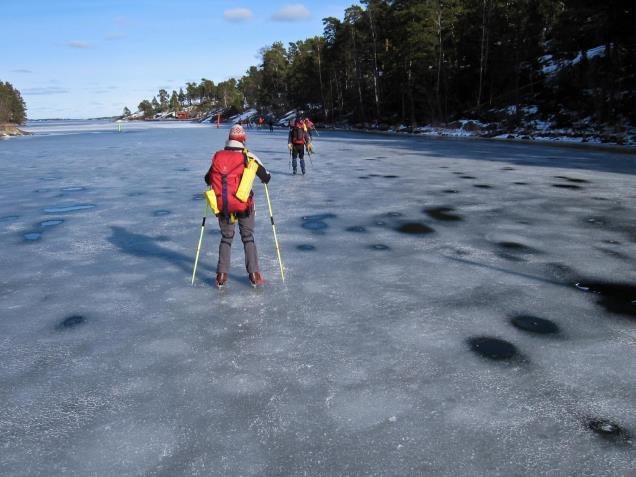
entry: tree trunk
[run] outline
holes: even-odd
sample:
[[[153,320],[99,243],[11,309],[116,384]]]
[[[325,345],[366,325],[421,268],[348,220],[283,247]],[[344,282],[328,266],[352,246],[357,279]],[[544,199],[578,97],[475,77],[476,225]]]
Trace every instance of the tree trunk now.
[[[436,96],[437,110],[438,118],[441,118],[442,114],[441,107],[441,73],[443,61],[442,29],[442,21],[441,2],[438,1],[437,29],[439,51],[438,58],[437,78],[436,83]]]
[[[380,121],[380,99],[379,88],[378,84],[379,72],[377,56],[377,41],[374,21],[373,20],[372,9],[370,4],[367,9],[367,12],[369,16],[370,23],[370,27],[372,36],[374,59],[374,73],[373,77],[374,95],[376,110],[376,121]]]
[[[488,0],[482,0],[482,30],[480,50],[480,61],[479,76],[478,93],[476,107],[480,108],[482,94],[483,82],[486,67],[487,55],[487,48],[488,50],[487,41],[487,6]]]
[[[409,60],[408,64],[407,75],[407,92],[409,100],[410,118],[411,127],[414,128],[417,126],[416,119],[415,108],[415,104],[413,91],[412,72],[412,60]]]
[[[323,112],[325,119],[326,122],[327,120],[327,111],[325,101],[322,73],[321,64],[321,56],[320,45],[319,43],[317,47],[318,55],[318,67],[320,87],[320,91],[323,108]]]
[[[360,73],[358,66],[357,59],[357,52],[355,32],[355,28],[352,26],[351,30],[352,34],[353,49],[352,54],[354,69],[354,74],[356,82],[357,88],[360,111],[362,122],[366,122],[365,110],[364,109],[361,86]]]

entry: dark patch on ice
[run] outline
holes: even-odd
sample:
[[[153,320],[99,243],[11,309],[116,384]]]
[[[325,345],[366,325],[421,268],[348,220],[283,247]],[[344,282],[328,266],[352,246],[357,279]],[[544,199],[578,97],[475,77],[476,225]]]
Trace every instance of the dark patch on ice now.
[[[77,204],[79,205],[67,206],[63,206],[49,207],[42,210],[46,213],[65,213],[83,210],[91,209],[97,206],[93,204]]]
[[[636,320],[636,285],[624,283],[615,283],[599,281],[580,281],[575,284],[578,289],[598,295],[598,304],[602,306],[609,312],[624,315]]]
[[[395,175],[385,175],[382,177],[391,179],[395,178],[399,178],[399,176]]]
[[[164,209],[160,209],[153,211],[153,216],[157,217],[169,215],[171,212],[170,210]]]
[[[15,215],[9,215],[11,216],[6,216],[0,217],[0,223],[5,222],[10,222],[15,220],[19,218],[19,216]]]
[[[55,226],[64,223],[64,220],[60,219],[55,219],[53,220],[47,220],[39,223],[39,226],[43,228]]]
[[[189,168],[183,167],[182,168],[178,168],[174,170],[180,172],[185,172],[190,170]]]
[[[525,262],[528,260],[527,259],[510,253],[504,252],[498,252],[497,255],[498,256],[503,259],[515,262]]]
[[[442,191],[445,193],[450,194],[454,194],[459,193],[459,191],[454,189],[447,189]]]
[[[86,188],[81,186],[75,186],[71,187],[65,187],[61,189],[62,191],[67,192],[75,192],[82,191],[86,190]]]
[[[476,177],[468,175],[463,175],[461,176],[460,177],[460,178],[465,179],[476,179]]]
[[[195,201],[204,200],[205,197],[203,193],[195,193],[197,194],[193,194],[191,200]]]
[[[459,215],[452,213],[455,209],[451,207],[433,207],[429,208],[424,208],[423,212],[432,218],[437,220],[444,221],[462,221],[463,217]]]
[[[617,424],[609,420],[596,418],[594,419],[590,419],[587,423],[587,428],[604,439],[605,439],[611,442],[625,444],[631,444],[632,440],[631,435]]]
[[[484,189],[490,189],[493,187],[487,184],[474,184],[474,187]]]
[[[60,322],[56,327],[58,330],[62,330],[71,329],[76,327],[85,323],[86,320],[84,316],[78,315],[71,315]]]
[[[171,240],[170,237],[163,235],[156,237],[156,240],[159,242],[169,242]]]
[[[572,184],[552,184],[552,187],[558,188],[567,189],[573,190],[582,189],[582,187]]]
[[[503,249],[508,251],[512,251],[522,253],[534,253],[537,251],[530,247],[520,243],[511,241],[503,241],[496,244]]]
[[[528,183],[526,182],[520,181],[516,181],[518,182],[513,182],[513,184],[518,185],[528,185]]]
[[[489,359],[498,361],[509,360],[516,357],[518,353],[516,347],[507,341],[496,338],[483,336],[467,338],[467,342],[473,352],[481,356]]]
[[[589,183],[589,181],[584,179],[567,177],[568,176],[554,176],[555,178],[560,179],[566,180],[566,181],[574,183]]]
[[[367,229],[365,227],[361,226],[350,226],[352,227],[347,227],[345,230],[349,232],[362,233],[366,233],[367,231]]]
[[[313,221],[309,221],[303,222],[302,227],[308,230],[316,231],[321,230],[328,228],[328,224],[326,222],[319,220],[311,220]]]
[[[404,215],[400,212],[388,212],[386,215],[386,216],[391,217],[400,217]]]
[[[446,166],[439,166],[439,168],[443,169],[447,169],[450,167]]]
[[[362,179],[368,179],[371,177],[367,176],[360,176],[357,178]]]
[[[320,233],[324,231],[324,229],[328,228],[328,224],[324,221],[328,219],[336,218],[336,215],[331,213],[327,213],[325,214],[319,214],[307,216],[303,216],[302,219],[303,220],[302,227],[306,229],[311,231]]]
[[[611,239],[607,239],[609,240],[603,240],[604,243],[616,245],[620,245],[621,243],[621,242]]]
[[[390,248],[389,246],[382,244],[374,244],[369,247],[371,250],[382,251],[389,250]]]
[[[379,174],[369,174],[368,177],[383,177]]]
[[[135,197],[139,196],[144,195],[144,192],[136,191],[135,192],[131,192],[126,195],[130,197]]]
[[[420,223],[412,222],[402,224],[395,229],[396,230],[401,233],[410,234],[422,235],[432,233],[434,232],[434,229],[424,224]]]
[[[312,251],[316,249],[317,248],[313,245],[309,244],[301,244],[297,246],[297,249],[303,251]]]
[[[501,168],[502,171],[512,171],[516,170],[515,168],[509,166]]]
[[[464,172],[454,171],[451,172],[456,175],[460,175],[460,176],[465,174]]]
[[[625,254],[622,253],[615,250],[608,249],[601,247],[594,247],[609,256],[623,260],[628,260],[631,258]]]
[[[319,221],[329,219],[337,218],[337,215],[332,213],[326,213],[324,214],[318,214],[314,215],[304,216],[302,218],[303,221]]]
[[[522,330],[539,334],[555,334],[560,332],[559,327],[552,321],[530,315],[519,315],[514,317],[510,320],[513,326]]]
[[[30,232],[23,234],[24,239],[27,241],[36,241],[40,239],[42,234],[38,232]]]
[[[45,177],[41,177],[40,180],[45,181],[53,181],[62,179],[62,177],[52,176],[49,176]]]

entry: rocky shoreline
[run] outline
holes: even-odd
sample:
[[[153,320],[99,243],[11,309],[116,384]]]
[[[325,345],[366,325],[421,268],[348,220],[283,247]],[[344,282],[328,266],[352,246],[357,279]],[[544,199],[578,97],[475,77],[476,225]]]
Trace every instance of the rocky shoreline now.
[[[0,124],[0,138],[17,136],[21,136],[30,135],[30,133],[21,130],[14,124]]]

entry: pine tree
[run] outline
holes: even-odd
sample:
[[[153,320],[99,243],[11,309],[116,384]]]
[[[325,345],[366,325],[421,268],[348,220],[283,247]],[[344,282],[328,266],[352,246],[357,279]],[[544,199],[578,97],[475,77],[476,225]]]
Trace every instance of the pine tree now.
[[[159,100],[158,100],[161,112],[167,112],[169,108],[169,96],[168,92],[164,89],[160,89],[158,94]]]
[[[26,105],[19,91],[12,86],[10,82],[4,82],[0,81],[0,123],[23,124],[26,120]]]
[[[173,91],[169,102],[169,107],[170,111],[176,112],[180,110],[180,106],[177,93],[174,89]]]
[[[144,100],[138,105],[138,109],[143,112],[144,116],[144,119],[148,119],[153,117],[154,113],[154,109],[153,106],[150,101],[146,100]]]

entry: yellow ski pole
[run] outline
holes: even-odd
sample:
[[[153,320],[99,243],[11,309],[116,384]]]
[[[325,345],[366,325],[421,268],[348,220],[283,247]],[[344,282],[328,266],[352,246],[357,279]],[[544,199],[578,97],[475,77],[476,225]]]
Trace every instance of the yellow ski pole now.
[[[204,235],[205,224],[207,216],[208,206],[207,202],[206,202],[204,214],[201,227],[200,236],[197,249],[194,265],[191,284],[194,285],[195,277],[197,269],[200,252]]]
[[[311,147],[308,146],[312,143],[307,143],[306,145],[306,149],[313,169],[313,164],[311,151]]]
[[[280,269],[282,279],[283,283],[285,280],[284,273],[284,269],[280,252],[273,215],[267,184],[264,183],[264,185],[269,212],[271,224],[272,224],[273,233]]]

